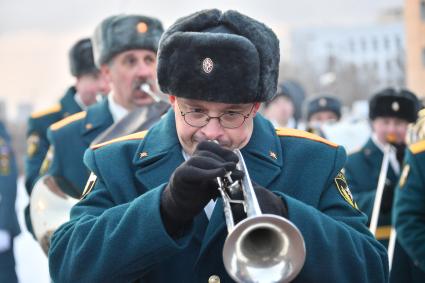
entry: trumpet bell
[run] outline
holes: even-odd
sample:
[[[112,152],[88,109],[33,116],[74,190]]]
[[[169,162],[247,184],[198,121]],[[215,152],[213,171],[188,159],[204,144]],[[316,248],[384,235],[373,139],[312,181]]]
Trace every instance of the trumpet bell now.
[[[225,267],[230,276],[237,282],[288,282],[294,279],[304,265],[306,252],[304,240],[300,232],[296,226],[284,218],[279,216],[268,214],[262,214],[262,215],[245,219],[236,225],[225,241],[223,252],[223,258]]]

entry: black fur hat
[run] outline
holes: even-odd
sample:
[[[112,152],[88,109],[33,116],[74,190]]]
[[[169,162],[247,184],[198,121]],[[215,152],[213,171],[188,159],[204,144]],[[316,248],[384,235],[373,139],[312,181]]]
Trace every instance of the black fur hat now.
[[[270,100],[276,93],[279,62],[279,42],[272,30],[263,24],[236,11],[223,12],[215,9],[201,11],[180,19],[167,30],[161,39],[158,54],[158,80],[160,87],[163,92],[190,99],[228,103],[241,103],[260,102]]]
[[[138,15],[117,15],[106,18],[98,25],[93,36],[95,64],[99,67],[103,64],[108,63],[116,54],[133,49],[145,49],[157,52],[160,38],[163,32],[163,28],[162,24],[158,19],[150,17]]]
[[[76,42],[72,47],[69,52],[70,71],[73,76],[78,77],[86,74],[97,73],[98,71],[94,63],[92,45],[90,38],[85,38]]]
[[[394,117],[398,118],[403,119],[409,122],[413,122],[416,121],[420,105],[419,101],[415,94],[407,90],[403,89],[398,91],[393,88],[387,88],[377,93],[370,99],[369,104],[369,118],[373,120],[378,117]]]
[[[341,108],[342,106],[340,100],[334,97],[330,96],[321,96],[313,99],[308,103],[307,108],[307,120],[310,120],[311,116],[316,113],[319,112],[326,111],[330,111],[336,114],[337,118],[340,119],[341,115]]]

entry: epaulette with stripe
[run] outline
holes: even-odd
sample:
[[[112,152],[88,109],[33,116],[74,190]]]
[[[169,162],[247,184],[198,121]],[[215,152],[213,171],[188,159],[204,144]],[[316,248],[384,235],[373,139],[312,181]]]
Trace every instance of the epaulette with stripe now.
[[[304,131],[296,129],[286,128],[278,128],[277,127],[276,132],[278,136],[287,136],[294,137],[303,138],[315,141],[326,144],[332,147],[338,147],[338,144],[332,142],[326,139],[311,133]]]
[[[143,139],[146,135],[148,131],[146,130],[144,131],[138,132],[128,135],[120,137],[107,141],[91,146],[91,150],[92,148],[94,150],[107,145],[122,141],[134,140],[138,140]]]
[[[82,119],[87,115],[86,111],[82,111],[67,117],[51,125],[50,128],[53,131],[59,130],[61,128],[75,121]]]
[[[417,154],[422,152],[425,151],[425,140],[421,140],[423,141],[420,141],[409,146],[409,148],[413,154]]]
[[[60,104],[58,103],[46,109],[35,112],[31,114],[31,118],[36,119],[49,114],[60,112],[62,108]]]

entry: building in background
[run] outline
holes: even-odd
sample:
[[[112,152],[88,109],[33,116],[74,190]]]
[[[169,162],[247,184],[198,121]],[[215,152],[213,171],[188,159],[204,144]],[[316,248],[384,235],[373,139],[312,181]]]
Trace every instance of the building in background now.
[[[423,99],[425,98],[425,0],[405,0],[405,16],[406,38],[406,65],[407,87],[410,89]]]
[[[293,30],[291,38],[292,56],[290,65],[303,66],[304,72],[313,73],[306,76],[314,79],[308,80],[310,92],[327,92],[339,96],[346,106],[359,99],[366,99],[374,92],[384,87],[405,87],[405,41],[403,17],[401,8],[394,8],[386,11],[380,15],[376,23],[372,25],[348,27],[336,27],[322,28],[318,27]]]

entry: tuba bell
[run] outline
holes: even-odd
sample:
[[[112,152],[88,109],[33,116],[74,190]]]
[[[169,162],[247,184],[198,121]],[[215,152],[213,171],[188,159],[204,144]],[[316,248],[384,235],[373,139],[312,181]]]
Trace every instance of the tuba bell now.
[[[55,177],[46,175],[39,179],[34,186],[30,199],[30,209],[31,221],[36,238],[45,254],[47,255],[50,244],[50,239],[55,230],[61,225],[70,219],[70,210],[79,200],[64,193],[59,184],[63,183],[58,181]]]
[[[230,171],[224,178],[217,178],[220,193],[222,197],[225,217],[228,233],[223,250],[223,262],[228,273],[236,282],[288,282],[294,279],[300,271],[304,264],[306,252],[304,239],[296,226],[285,218],[270,214],[262,214],[245,162],[240,151],[234,150],[239,158],[238,169],[244,172],[243,180],[233,182]],[[234,217],[231,208],[231,203],[238,203],[244,206],[247,217],[235,225]],[[233,197],[241,191],[243,195],[243,200],[237,200]]]

